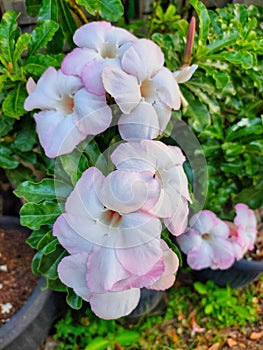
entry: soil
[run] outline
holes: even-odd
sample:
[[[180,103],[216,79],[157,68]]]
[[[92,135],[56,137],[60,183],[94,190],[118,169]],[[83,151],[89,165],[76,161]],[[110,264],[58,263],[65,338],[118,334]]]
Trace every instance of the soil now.
[[[0,229],[0,326],[5,323],[20,309],[31,294],[37,283],[39,277],[34,275],[31,271],[31,262],[35,252],[25,242],[28,234],[15,230],[6,230]]]

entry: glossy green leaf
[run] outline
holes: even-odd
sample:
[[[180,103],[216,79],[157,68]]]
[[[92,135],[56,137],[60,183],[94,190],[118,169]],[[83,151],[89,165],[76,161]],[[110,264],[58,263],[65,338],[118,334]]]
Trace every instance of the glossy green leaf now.
[[[39,269],[39,265],[43,256],[44,255],[40,252],[37,252],[34,256],[32,260],[32,272],[35,274],[40,274]]]
[[[43,179],[40,183],[36,183],[28,181],[22,183],[14,192],[18,197],[23,198],[29,202],[38,203],[45,200],[49,200],[58,199],[56,200],[66,199],[72,189],[67,183],[60,181],[52,179],[46,178],[48,179]]]
[[[4,115],[1,115],[0,118],[0,138],[4,136],[10,131],[12,130],[14,123],[14,119]]]
[[[109,21],[114,22],[118,20],[123,14],[124,10],[122,3],[120,0],[76,0],[77,4],[84,6],[88,13],[89,13],[94,16],[98,15],[102,18]]]
[[[262,206],[263,190],[263,188],[262,188],[248,187],[250,188],[245,188],[234,197],[234,202],[235,204],[240,203],[244,203],[248,205],[251,209],[256,209]]]
[[[57,246],[56,250],[47,255],[42,255],[42,258],[39,263],[38,268],[42,275],[49,279],[57,279],[58,277],[58,273],[57,271],[58,265],[63,258],[64,257],[68,254],[63,247],[59,246]]]
[[[59,280],[59,278],[51,280],[48,279],[47,282],[47,288],[48,288],[55,291],[60,292],[65,292],[67,291],[67,287]]]
[[[33,75],[38,76],[42,75],[45,70],[50,66],[52,66],[56,68],[59,68],[60,64],[60,62],[53,57],[48,55],[38,54],[33,56],[32,56],[28,59],[26,61],[24,68],[29,74]]]
[[[57,0],[42,0],[41,8],[40,8],[38,16],[38,22],[49,20],[57,21],[58,19],[58,9]]]
[[[80,309],[82,305],[82,298],[76,295],[74,291],[70,288],[67,288],[68,291],[66,299],[69,306],[74,309]]]
[[[207,294],[208,290],[207,292],[207,288],[206,285],[200,282],[195,282],[193,285],[194,289],[200,294],[203,295]]]
[[[19,119],[20,119],[20,117],[26,113],[26,112],[24,108],[24,103],[27,96],[25,85],[22,83],[15,85],[14,89],[9,92],[6,97],[4,101],[2,106],[4,114],[12,118]]]
[[[207,46],[208,52],[207,50],[207,55],[220,51],[224,48],[226,48],[236,43],[236,41],[240,36],[239,32],[237,31],[231,31],[230,33],[228,32],[224,32],[222,38],[218,38],[208,45]]]
[[[14,169],[6,169],[5,171],[9,180],[12,184],[15,188],[23,182],[28,180],[33,181],[35,181],[36,178],[32,171],[32,169],[21,164],[20,164]]]
[[[59,13],[60,23],[63,33],[65,37],[70,48],[70,49],[74,49],[75,45],[73,41],[73,36],[77,28],[77,25],[73,17],[66,1],[62,0],[57,0]]]
[[[43,227],[38,230],[34,230],[26,241],[32,248],[37,249],[39,244],[39,243],[48,232],[53,232],[47,227]]]
[[[14,62],[15,38],[15,32],[17,28],[17,23],[16,21],[19,16],[20,15],[15,12],[10,10],[11,11],[7,11],[3,14],[2,19],[0,25],[0,46],[1,54],[5,60],[6,64],[11,63],[14,67]]]
[[[192,93],[191,93],[185,89],[183,89],[183,93],[188,103],[188,106],[184,109],[183,114],[184,115],[191,118],[190,122],[193,126],[196,131],[202,131],[205,127],[211,123],[210,114],[207,109],[205,105],[195,98]]]
[[[254,63],[253,54],[250,52],[244,52],[246,51],[240,52],[232,52],[224,51],[216,55],[215,59],[222,59],[227,61],[236,65],[241,65],[244,69],[252,68]]]
[[[11,152],[9,148],[5,146],[0,144],[0,167],[4,168],[5,169],[15,169],[19,164],[17,160],[11,155]]]
[[[73,185],[75,185],[77,181],[82,174],[82,172],[88,168],[89,164],[87,158],[80,152],[77,149],[75,150],[69,154],[67,154],[60,156],[60,160],[64,170],[69,176],[71,180]]]
[[[31,203],[27,203],[23,205],[20,212],[21,224],[35,230],[40,228],[43,225],[49,224],[53,224],[57,218],[61,213],[60,207],[57,203],[49,201],[44,202],[39,204]]]
[[[58,30],[59,26],[55,21],[49,20],[45,20],[47,21],[44,21],[33,30],[29,44],[29,48],[27,57],[29,57],[36,53],[41,49],[45,47],[50,40],[52,40],[53,37],[56,31]]]
[[[22,53],[28,48],[28,46],[31,36],[31,34],[25,33],[19,36],[15,45],[14,56],[14,61],[15,63],[18,62],[21,57]]]

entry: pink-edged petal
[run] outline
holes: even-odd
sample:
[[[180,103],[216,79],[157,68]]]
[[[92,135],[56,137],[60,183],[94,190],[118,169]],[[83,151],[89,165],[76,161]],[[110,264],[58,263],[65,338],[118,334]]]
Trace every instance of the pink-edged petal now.
[[[99,199],[98,194],[103,183],[104,177],[100,170],[94,167],[90,167],[83,173],[81,177],[76,184],[74,189],[71,193],[66,202],[66,212],[76,217],[83,217],[83,218],[87,217],[93,219],[97,219],[103,212],[103,205]]]
[[[105,319],[116,319],[127,315],[131,313],[136,307],[139,301],[140,297],[140,289],[136,288],[117,292],[109,292],[100,294],[92,293],[90,299],[90,303],[92,311],[99,317]]]
[[[112,289],[112,290],[116,291],[129,289],[132,288],[142,288],[152,284],[157,281],[164,272],[165,268],[163,258],[162,258],[157,261],[157,262],[149,272],[144,275],[140,276],[134,275],[131,274],[129,278],[121,280],[115,283]]]
[[[161,241],[161,247],[162,245],[164,259],[165,269],[161,277],[155,282],[151,285],[146,287],[149,289],[160,290],[165,290],[169,288],[174,284],[175,278],[175,274],[177,271],[179,267],[179,260],[177,256],[167,245],[162,239]]]
[[[88,135],[96,135],[102,132],[108,128],[111,122],[112,118],[112,113],[110,107],[107,105],[105,96],[97,96],[90,93],[83,88],[75,94],[74,103],[75,118],[75,122],[78,128],[83,134]]]
[[[73,37],[73,39],[76,45],[80,47],[84,47],[96,50],[98,51],[102,43],[105,42],[105,39],[108,31],[112,28],[111,23],[104,21],[95,21],[82,26],[76,31]]]
[[[140,83],[147,79],[149,79],[157,73],[162,67],[164,63],[164,56],[159,46],[150,40],[144,39],[139,39],[133,43],[130,47],[124,54],[121,61],[123,70],[129,74],[133,75],[138,78]]]
[[[238,227],[238,234],[240,237],[240,241],[244,243],[248,249],[252,250],[254,246],[256,238],[257,230],[257,223],[255,215],[253,211],[245,204],[240,203],[235,206],[236,212],[236,216],[234,220],[235,225]]]
[[[211,267],[212,262],[213,252],[211,246],[208,244],[204,244],[202,243],[198,246],[196,246],[188,252],[187,257],[187,262],[189,266],[193,269],[198,270],[206,268]]]
[[[219,219],[218,220],[215,226],[214,226],[210,229],[209,233],[213,234],[214,236],[218,238],[227,239],[229,237],[230,231],[228,225],[223,221]]]
[[[125,72],[118,68],[111,66],[106,66],[103,70],[102,76],[103,84],[107,92],[113,97],[120,108],[122,112],[127,114],[131,112],[139,103],[141,98],[140,89],[137,79],[134,76],[126,74]]]
[[[160,131],[158,117],[152,105],[144,102],[141,102],[131,113],[127,115],[125,114],[121,115],[118,122],[118,126],[121,137],[126,140],[139,139],[152,139],[156,137],[160,134]]]
[[[128,278],[131,275],[122,266],[119,262],[116,256],[116,252],[114,248],[102,247],[94,246],[89,256],[87,264],[87,284],[91,292],[100,293],[112,290],[114,284],[121,280]]]
[[[69,115],[65,116],[58,112],[50,110],[51,111],[47,110],[34,114],[34,118],[37,124],[36,128],[39,139],[41,144],[45,151],[45,153],[49,158],[53,158],[64,154],[71,153],[78,144],[86,137],[85,134],[81,133],[74,123],[74,119],[73,115]]]
[[[219,219],[218,219],[214,213],[208,210],[204,210],[195,214],[190,220],[189,226],[192,227],[199,232],[201,233],[199,234],[205,233],[209,233],[211,229],[212,228],[217,224]]]
[[[80,77],[83,69],[85,65],[89,63],[93,60],[98,57],[98,53],[95,51],[90,49],[84,48],[76,48],[66,55],[62,62],[61,69],[62,70],[64,74],[71,75],[76,75]]]
[[[162,256],[162,250],[160,244],[160,239],[151,239],[153,240],[143,243],[139,246],[123,249],[118,249],[116,253],[119,260],[123,267],[128,271],[133,274],[140,276],[144,275],[150,271]],[[124,237],[121,238],[125,239]]]
[[[101,193],[101,200],[106,207],[120,213],[127,213],[136,211],[142,208],[153,206],[158,199],[160,191],[159,183],[153,179],[151,172],[137,172],[117,170],[108,175],[104,181]]]
[[[165,219],[164,222],[165,225],[172,234],[176,236],[181,235],[186,229],[188,221],[189,210],[187,200],[182,197],[181,197],[176,204],[176,205],[173,206],[174,210],[172,217],[170,218]]]
[[[56,221],[53,226],[53,235],[57,237],[59,241],[59,242],[70,254],[74,254],[84,252],[88,254],[91,250],[92,246],[88,241],[83,238],[77,233],[72,228],[68,223],[64,216],[64,214],[61,214]]]
[[[163,67],[152,79],[152,82],[157,92],[158,98],[166,105],[171,108],[176,109],[176,110],[180,108],[181,101],[180,94],[179,86],[178,85],[172,74],[167,68]]]
[[[214,269],[226,269],[230,267],[234,263],[235,259],[235,253],[232,246],[231,242],[229,240],[220,238],[218,239],[211,240],[211,241],[210,245],[213,251],[212,256],[212,261],[211,268]]]
[[[58,274],[60,279],[64,284],[73,289],[76,294],[88,302],[90,299],[90,291],[86,284],[86,266],[88,255],[89,254],[83,253],[79,254],[75,254],[62,259],[58,266]]]
[[[196,230],[191,228],[184,233],[177,237],[176,236],[176,240],[182,252],[186,254],[195,247],[200,246],[202,242],[202,239],[200,234]]]
[[[183,67],[179,70],[173,73],[173,75],[176,80],[178,84],[187,82],[187,81],[191,79],[192,76],[198,67],[198,65],[194,64],[191,66],[189,66]]]

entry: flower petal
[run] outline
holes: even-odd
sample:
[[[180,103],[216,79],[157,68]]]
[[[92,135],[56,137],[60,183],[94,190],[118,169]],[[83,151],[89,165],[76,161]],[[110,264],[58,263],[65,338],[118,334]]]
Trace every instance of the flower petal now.
[[[202,241],[201,234],[200,236],[199,232],[192,228],[191,228],[176,238],[176,240],[182,252],[186,254],[195,247],[201,245]]]
[[[131,112],[138,104],[141,98],[139,85],[137,80],[134,76],[126,74],[125,72],[118,68],[110,66],[106,66],[103,71],[102,76],[103,83],[106,90],[115,100],[118,105],[122,111],[122,112],[127,114]]]
[[[80,77],[81,77],[82,71],[85,65],[89,63],[93,60],[97,58],[99,56],[97,52],[93,50],[85,48],[76,48],[66,55],[62,62],[61,68],[64,74],[71,75],[76,75]]]
[[[137,77],[140,83],[147,79],[149,79],[155,75],[162,67],[164,63],[164,56],[159,46],[150,40],[144,39],[139,39],[133,43],[130,47],[124,54],[121,61],[122,67],[125,72],[134,76]]]
[[[163,67],[163,68],[159,70],[157,74],[152,78],[152,83],[157,91],[158,97],[164,104],[171,108],[176,109],[176,110],[180,108],[181,101],[180,94],[179,86],[178,85],[172,74],[167,68]]]
[[[127,290],[116,292],[109,292],[100,294],[92,293],[90,297],[90,303],[92,311],[99,317],[105,319],[116,319],[127,315],[131,313],[136,307],[139,301],[140,297],[140,289],[135,288]]]
[[[160,131],[158,117],[152,105],[148,103],[142,102],[137,105],[137,106],[131,113],[127,115],[125,114],[121,115],[118,122],[118,126],[121,137],[126,140],[139,139],[152,139],[156,137],[160,134]]]
[[[61,214],[56,221],[53,226],[53,235],[57,237],[59,241],[59,242],[70,254],[74,254],[84,252],[88,254],[91,250],[92,246],[87,240],[83,238],[75,231],[72,228],[68,223],[64,216],[64,214]]]
[[[94,246],[89,256],[87,264],[87,284],[91,291],[97,293],[102,293],[107,291],[111,291],[114,284],[121,280],[128,278],[131,275],[123,267],[119,262],[116,256],[116,252],[114,248],[102,247]]]
[[[136,211],[142,208],[150,208],[157,202],[160,191],[159,183],[153,178],[151,172],[137,172],[117,170],[109,174],[104,181],[101,193],[101,200],[106,207],[120,213],[127,213]]]
[[[86,135],[80,132],[76,126],[74,122],[74,115],[69,115],[65,116],[58,112],[51,110],[47,110],[34,114],[34,118],[37,124],[36,128],[39,139],[41,144],[45,151],[45,153],[49,158],[53,158],[64,154],[71,153],[74,149],[86,136]]]
[[[110,107],[107,105],[105,96],[98,96],[89,93],[86,89],[82,88],[75,94],[74,103],[74,109],[76,114],[75,119],[76,124],[78,128],[83,134],[88,135],[95,135],[99,134],[108,128],[110,124],[112,119],[112,115]]]
[[[179,70],[173,73],[174,78],[176,79],[177,83],[184,83],[191,79],[192,76],[198,67],[198,65],[194,64],[190,66],[185,66],[183,67]]]
[[[188,204],[186,199],[182,197],[180,197],[176,204],[173,203],[173,207],[174,211],[172,217],[165,219],[164,222],[165,225],[172,234],[176,236],[181,235],[185,230],[187,226],[189,211]]]
[[[58,266],[58,274],[60,279],[64,284],[73,289],[76,294],[86,301],[90,301],[90,291],[86,284],[86,265],[88,254],[84,253],[80,254],[75,254],[70,256],[64,257]]]
[[[160,239],[152,239],[152,240],[144,243],[144,245],[142,241],[140,246],[136,246],[129,248],[122,249],[118,249],[116,253],[119,260],[123,267],[128,271],[133,274],[140,276],[144,275],[150,271],[162,256],[162,250],[160,246]],[[119,245],[127,245],[127,236],[123,238],[124,234],[119,240]]]
[[[73,37],[73,40],[77,46],[89,48],[98,51],[102,43],[105,42],[106,35],[108,31],[112,29],[111,23],[104,21],[95,21],[93,22],[92,22],[82,26],[78,29],[76,31]]]

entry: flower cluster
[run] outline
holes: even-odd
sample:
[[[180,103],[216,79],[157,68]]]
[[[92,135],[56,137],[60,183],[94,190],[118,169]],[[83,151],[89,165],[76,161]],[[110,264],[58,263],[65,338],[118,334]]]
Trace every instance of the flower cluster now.
[[[235,206],[236,212],[236,216],[233,223],[221,220],[212,212],[208,210],[204,210],[194,215],[191,219],[189,223],[190,228],[176,239],[180,248],[187,256],[187,262],[191,268],[198,270],[209,267],[213,269],[227,269],[237,260],[241,259],[248,250],[252,250],[256,239],[257,227],[256,219],[253,211],[244,204],[238,204]]]
[[[72,152],[83,141],[102,133],[112,125],[113,115],[118,125],[118,130],[123,141],[109,154],[114,171],[104,174],[94,165],[84,171],[66,200],[64,212],[58,217],[53,226],[53,234],[68,253],[58,264],[58,274],[61,281],[83,299],[89,302],[93,311],[101,318],[112,319],[127,315],[132,312],[139,302],[141,288],[164,290],[173,285],[179,264],[177,256],[162,238],[162,231],[164,227],[175,237],[181,249],[187,256],[188,265],[197,270],[207,267],[224,269],[232,265],[235,259],[240,259],[248,249],[252,249],[256,231],[254,214],[245,204],[236,205],[237,215],[233,223],[223,222],[211,212],[206,210],[194,215],[188,224],[190,197],[187,178],[183,168],[185,157],[179,147],[167,145],[155,139],[165,131],[173,109],[179,109],[181,103],[186,103],[177,85],[190,79],[197,66],[184,66],[179,72],[171,72],[164,65],[164,55],[158,46],[151,40],[137,38],[127,31],[113,26],[107,22],[92,22],[78,29],[73,38],[77,47],[65,57],[59,70],[49,67],[36,83],[30,78],[27,84],[29,95],[25,102],[25,110],[40,109],[34,115],[40,143],[48,157],[55,158]]]
[[[173,285],[179,264],[177,256],[160,236],[164,225],[175,236],[182,234],[186,228],[189,209],[188,204],[191,200],[188,189],[188,181],[183,169],[185,158],[180,148],[166,145],[153,139],[162,134],[166,127],[171,115],[171,111],[180,107],[181,95],[175,75],[164,66],[164,57],[159,47],[150,40],[138,39],[125,30],[117,28],[106,22],[92,22],[78,29],[73,37],[77,47],[65,57],[60,70],[49,67],[36,83],[30,78],[27,85],[29,95],[24,103],[27,110],[40,109],[34,116],[40,141],[48,157],[52,158],[71,153],[78,144],[90,135],[100,134],[110,126],[113,112],[110,104],[113,100],[119,112],[118,125],[119,132],[124,142],[118,145],[110,156],[116,169],[105,176],[95,165],[85,170],[66,201],[64,213],[59,216],[53,227],[53,233],[69,254],[59,263],[58,272],[60,280],[78,295],[90,303],[92,310],[99,316],[106,319],[117,318],[129,314],[138,304],[140,297],[140,288],[164,290]],[[185,73],[183,79],[190,79],[194,69]]]

